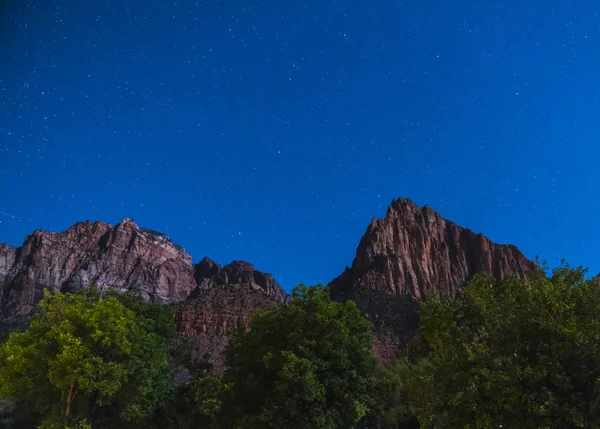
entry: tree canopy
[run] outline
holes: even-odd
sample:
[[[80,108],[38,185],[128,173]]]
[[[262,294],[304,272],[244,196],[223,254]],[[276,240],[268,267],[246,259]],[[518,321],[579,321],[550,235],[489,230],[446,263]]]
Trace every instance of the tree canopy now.
[[[497,282],[485,276],[478,276],[454,299],[432,294],[421,306],[420,340],[430,352],[418,360],[405,372],[410,398],[423,428],[592,428],[600,425],[600,285],[596,280],[585,280],[585,269],[564,266],[548,276],[541,272],[527,282],[510,278]]]
[[[216,397],[200,392],[199,405],[214,415],[213,426],[225,428],[275,428],[322,429],[347,428],[359,421],[368,412],[377,362],[372,352],[370,323],[362,316],[353,302],[342,304],[331,301],[328,290],[320,286],[310,287],[300,286],[294,289],[291,303],[270,312],[259,312],[253,317],[248,329],[238,332],[227,351],[228,368],[223,381],[211,390],[220,389],[221,395]],[[199,383],[201,388],[211,381],[204,380]]]
[[[379,365],[372,352],[371,325],[352,301],[333,303],[326,288],[298,286],[290,301],[268,312],[256,312],[249,325],[234,334],[226,353],[227,371],[222,379],[206,376],[210,368],[189,362],[188,345],[183,341],[175,350],[173,316],[169,307],[143,302],[139,295],[110,293],[103,296],[94,288],[76,294],[46,293],[24,333],[12,333],[0,348],[0,427],[55,429],[171,428],[184,429],[410,429],[418,427],[441,429],[542,428],[551,429],[600,427],[600,279],[586,279],[586,270],[565,265],[548,275],[541,270],[525,282],[510,277],[499,282],[480,274],[454,297],[431,294],[419,305],[419,332],[406,357],[387,370]],[[173,377],[173,367],[184,369],[185,377]]]
[[[40,428],[84,427],[93,423],[109,428],[126,423],[130,426],[148,416],[168,391],[170,383],[170,367],[167,360],[173,331],[170,310],[166,307],[144,303],[137,297],[112,294],[102,297],[93,287],[85,292],[76,294],[46,293],[26,331],[12,334],[0,348],[0,396],[16,401],[17,405],[40,415]]]

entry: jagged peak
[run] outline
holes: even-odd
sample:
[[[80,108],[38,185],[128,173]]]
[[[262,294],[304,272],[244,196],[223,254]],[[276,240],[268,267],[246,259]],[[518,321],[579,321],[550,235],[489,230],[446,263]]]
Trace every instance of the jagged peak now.
[[[407,198],[395,198],[397,199],[393,199],[391,203],[390,208],[395,209],[405,209],[407,208],[413,210],[420,210],[420,207],[414,202],[411,199]]]
[[[138,225],[133,219],[126,217],[125,217],[121,219],[121,221],[116,225],[119,227],[127,227],[133,229],[140,229]]]
[[[237,268],[246,270],[251,271],[258,271],[255,266],[251,263],[243,260],[233,260],[233,261],[223,267],[223,269],[232,268]]]
[[[508,246],[493,242],[482,234],[472,231],[444,218],[430,206],[426,205],[421,208],[408,198],[393,199],[387,211],[386,217],[378,220],[373,219],[360,241],[351,270],[332,282],[332,290],[342,291],[354,288],[364,288],[384,291],[393,295],[406,293],[418,298],[432,290],[437,290],[443,293],[452,294],[475,274],[482,271],[499,278],[513,274],[520,278],[525,278],[534,271],[534,263],[526,258],[515,246]]]
[[[215,266],[221,267],[220,264],[215,261],[209,257],[208,256],[204,256],[198,263],[197,265],[202,264],[204,265]]]

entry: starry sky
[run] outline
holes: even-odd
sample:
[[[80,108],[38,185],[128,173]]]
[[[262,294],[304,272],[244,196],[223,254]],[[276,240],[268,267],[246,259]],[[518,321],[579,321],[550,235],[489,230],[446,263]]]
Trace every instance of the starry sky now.
[[[563,256],[573,265],[587,265],[594,274],[600,271],[600,148],[600,3],[558,1],[327,0],[283,1],[216,0],[196,1],[49,1],[1,0],[0,9],[0,241],[18,246],[33,229],[62,230],[79,220],[102,220],[114,223],[128,216],[140,225],[165,232],[198,260],[207,255],[221,263],[242,258],[271,273],[288,289],[299,283],[328,282],[351,263],[359,240],[372,217],[382,217],[393,197],[409,197],[420,205],[428,204],[450,219],[501,242],[517,244],[530,259],[538,255],[554,267]]]

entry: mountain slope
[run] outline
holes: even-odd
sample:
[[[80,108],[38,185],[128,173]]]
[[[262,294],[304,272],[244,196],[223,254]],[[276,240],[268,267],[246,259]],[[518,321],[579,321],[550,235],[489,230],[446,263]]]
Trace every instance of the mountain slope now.
[[[421,208],[408,199],[398,199],[393,201],[384,219],[373,219],[359,243],[352,266],[329,284],[333,298],[340,301],[354,299],[365,315],[373,321],[376,329],[375,349],[383,361],[394,361],[398,351],[404,348],[414,333],[418,324],[416,301],[435,291],[447,295],[453,295],[477,273],[485,273],[499,280],[511,275],[524,280],[537,270],[535,264],[524,256],[515,246],[499,244],[443,218],[440,214],[428,206]]]
[[[83,222],[77,223],[65,231],[57,233],[39,230],[26,237],[22,246],[17,249],[4,245],[0,249],[0,308],[4,314],[10,313],[20,315],[28,314],[42,297],[44,288],[66,291],[79,289],[94,281],[101,290],[108,288],[137,287],[147,299],[159,302],[169,302],[185,299],[196,286],[191,257],[186,251],[171,242],[165,235],[141,228],[132,220],[126,218],[114,226],[101,222]]]
[[[147,300],[174,304],[176,322],[181,338],[193,345],[193,354],[198,361],[211,362],[218,373],[223,370],[222,353],[230,339],[230,329],[246,326],[255,309],[269,310],[286,301],[287,295],[270,274],[259,272],[253,265],[243,261],[235,261],[223,267],[206,257],[194,266],[189,254],[163,234],[139,227],[132,220],[125,218],[115,226],[100,222],[80,222],[63,232],[36,231],[27,237],[20,249],[0,244],[0,316],[28,315],[42,297],[44,288],[67,291],[79,289],[94,281],[101,290],[137,288]],[[526,258],[515,246],[496,244],[484,237],[445,219],[428,206],[420,208],[409,200],[399,199],[393,201],[384,219],[372,220],[360,242],[352,266],[329,284],[333,299],[340,301],[354,300],[375,326],[375,351],[384,363],[390,363],[402,353],[418,327],[417,301],[434,290],[451,296],[476,274],[482,272],[499,279],[512,275],[524,280],[536,270],[535,264]]]
[[[235,261],[223,267],[208,258],[194,265],[189,254],[161,233],[140,227],[127,217],[115,226],[100,222],[79,222],[63,232],[56,233],[40,230],[28,235],[19,249],[4,244],[0,245],[0,316],[0,337],[5,336],[5,331],[22,326],[23,316],[29,314],[42,297],[44,289],[67,291],[79,290],[94,281],[100,290],[111,288],[122,290],[134,288],[140,291],[145,299],[173,305],[180,340],[187,343],[191,357],[197,363],[210,363],[218,374],[224,369],[223,352],[230,340],[230,329],[246,326],[256,308],[270,310],[286,300],[287,294],[270,274],[258,271],[252,264],[244,261]]]
[[[187,300],[174,305],[176,327],[179,334],[178,342],[187,346],[189,358],[196,364],[210,364],[215,374],[223,374],[225,367],[224,352],[230,341],[232,330],[246,327],[256,309],[271,310],[282,304],[287,298],[287,294],[273,278],[271,274],[258,271],[252,264],[244,261],[234,261],[223,267],[206,257],[201,262],[195,265],[195,276],[198,286]]]
[[[357,248],[356,256],[351,267],[329,284],[333,294],[355,289],[374,290],[393,295],[409,295],[417,299],[434,290],[446,294],[451,295],[477,273],[483,272],[500,279],[512,274],[523,279],[535,270],[535,264],[524,256],[515,246],[496,244],[481,234],[477,234],[443,218],[440,214],[428,206],[421,208],[408,199],[398,199],[393,201],[384,219],[373,219]]]

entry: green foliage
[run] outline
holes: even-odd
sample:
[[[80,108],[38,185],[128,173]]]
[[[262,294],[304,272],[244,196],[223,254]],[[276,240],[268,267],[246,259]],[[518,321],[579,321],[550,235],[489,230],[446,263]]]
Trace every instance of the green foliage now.
[[[164,240],[168,242],[174,246],[177,250],[184,250],[184,248],[176,243],[173,242],[166,234],[152,229],[146,228],[140,228],[141,232],[152,241],[160,240]]]
[[[377,364],[371,350],[371,328],[369,322],[363,318],[353,302],[342,304],[331,302],[328,290],[320,286],[311,287],[299,286],[294,290],[292,302],[271,312],[259,312],[253,317],[249,329],[237,333],[227,352],[228,370],[222,383],[212,380],[200,380],[197,405],[211,427],[249,429],[254,428],[323,429],[348,428],[367,414],[374,382],[374,374]]]
[[[585,280],[585,269],[572,269],[568,265],[554,271],[549,278],[541,272],[527,283],[510,278],[498,283],[485,276],[478,276],[455,300],[431,295],[422,306],[420,336],[430,353],[417,361],[405,372],[410,399],[424,428],[585,428],[600,427],[600,287],[598,282]]]
[[[418,422],[412,408],[409,404],[408,392],[406,388],[406,375],[410,369],[410,365],[406,359],[399,359],[393,367],[388,369],[379,366],[376,372],[376,380],[372,396],[371,409],[369,413],[360,423],[357,427],[361,429],[415,429],[419,427]]]
[[[161,232],[148,228],[140,228],[140,231],[145,235],[153,240],[159,239],[160,238],[164,239],[168,239],[168,237],[165,233]]]
[[[170,389],[170,368],[167,360],[173,329],[169,308],[144,303],[137,297],[109,294],[103,298],[93,287],[80,294],[45,293],[45,299],[40,302],[26,332],[12,334],[0,348],[0,396],[16,401],[20,408],[39,413],[43,418],[39,427],[83,427],[96,423],[101,427],[115,427],[126,422],[129,427],[147,417]]]
[[[11,332],[16,332],[25,330],[27,326],[27,319],[23,317],[4,317],[0,316],[0,344],[4,343],[8,338]]]
[[[418,427],[439,429],[544,428],[600,428],[600,280],[585,280],[585,270],[565,265],[548,276],[542,271],[525,283],[512,278],[497,282],[485,276],[477,276],[455,299],[430,294],[419,308],[420,327],[417,339],[411,344],[408,357],[387,370],[378,365],[372,353],[371,326],[352,301],[334,303],[323,286],[295,288],[291,301],[269,312],[257,312],[248,328],[236,332],[227,351],[227,372],[222,380],[209,376],[211,368],[193,360],[194,343],[174,338],[173,314],[168,306],[143,302],[139,294],[110,292],[102,296],[94,286],[78,294],[46,293],[25,331],[12,333],[0,348],[0,428],[83,429],[171,429],[414,429]],[[402,309],[414,319],[415,303],[400,301],[385,309]],[[379,297],[361,301],[365,308],[379,308]],[[392,322],[400,324],[405,316],[396,315]]]

